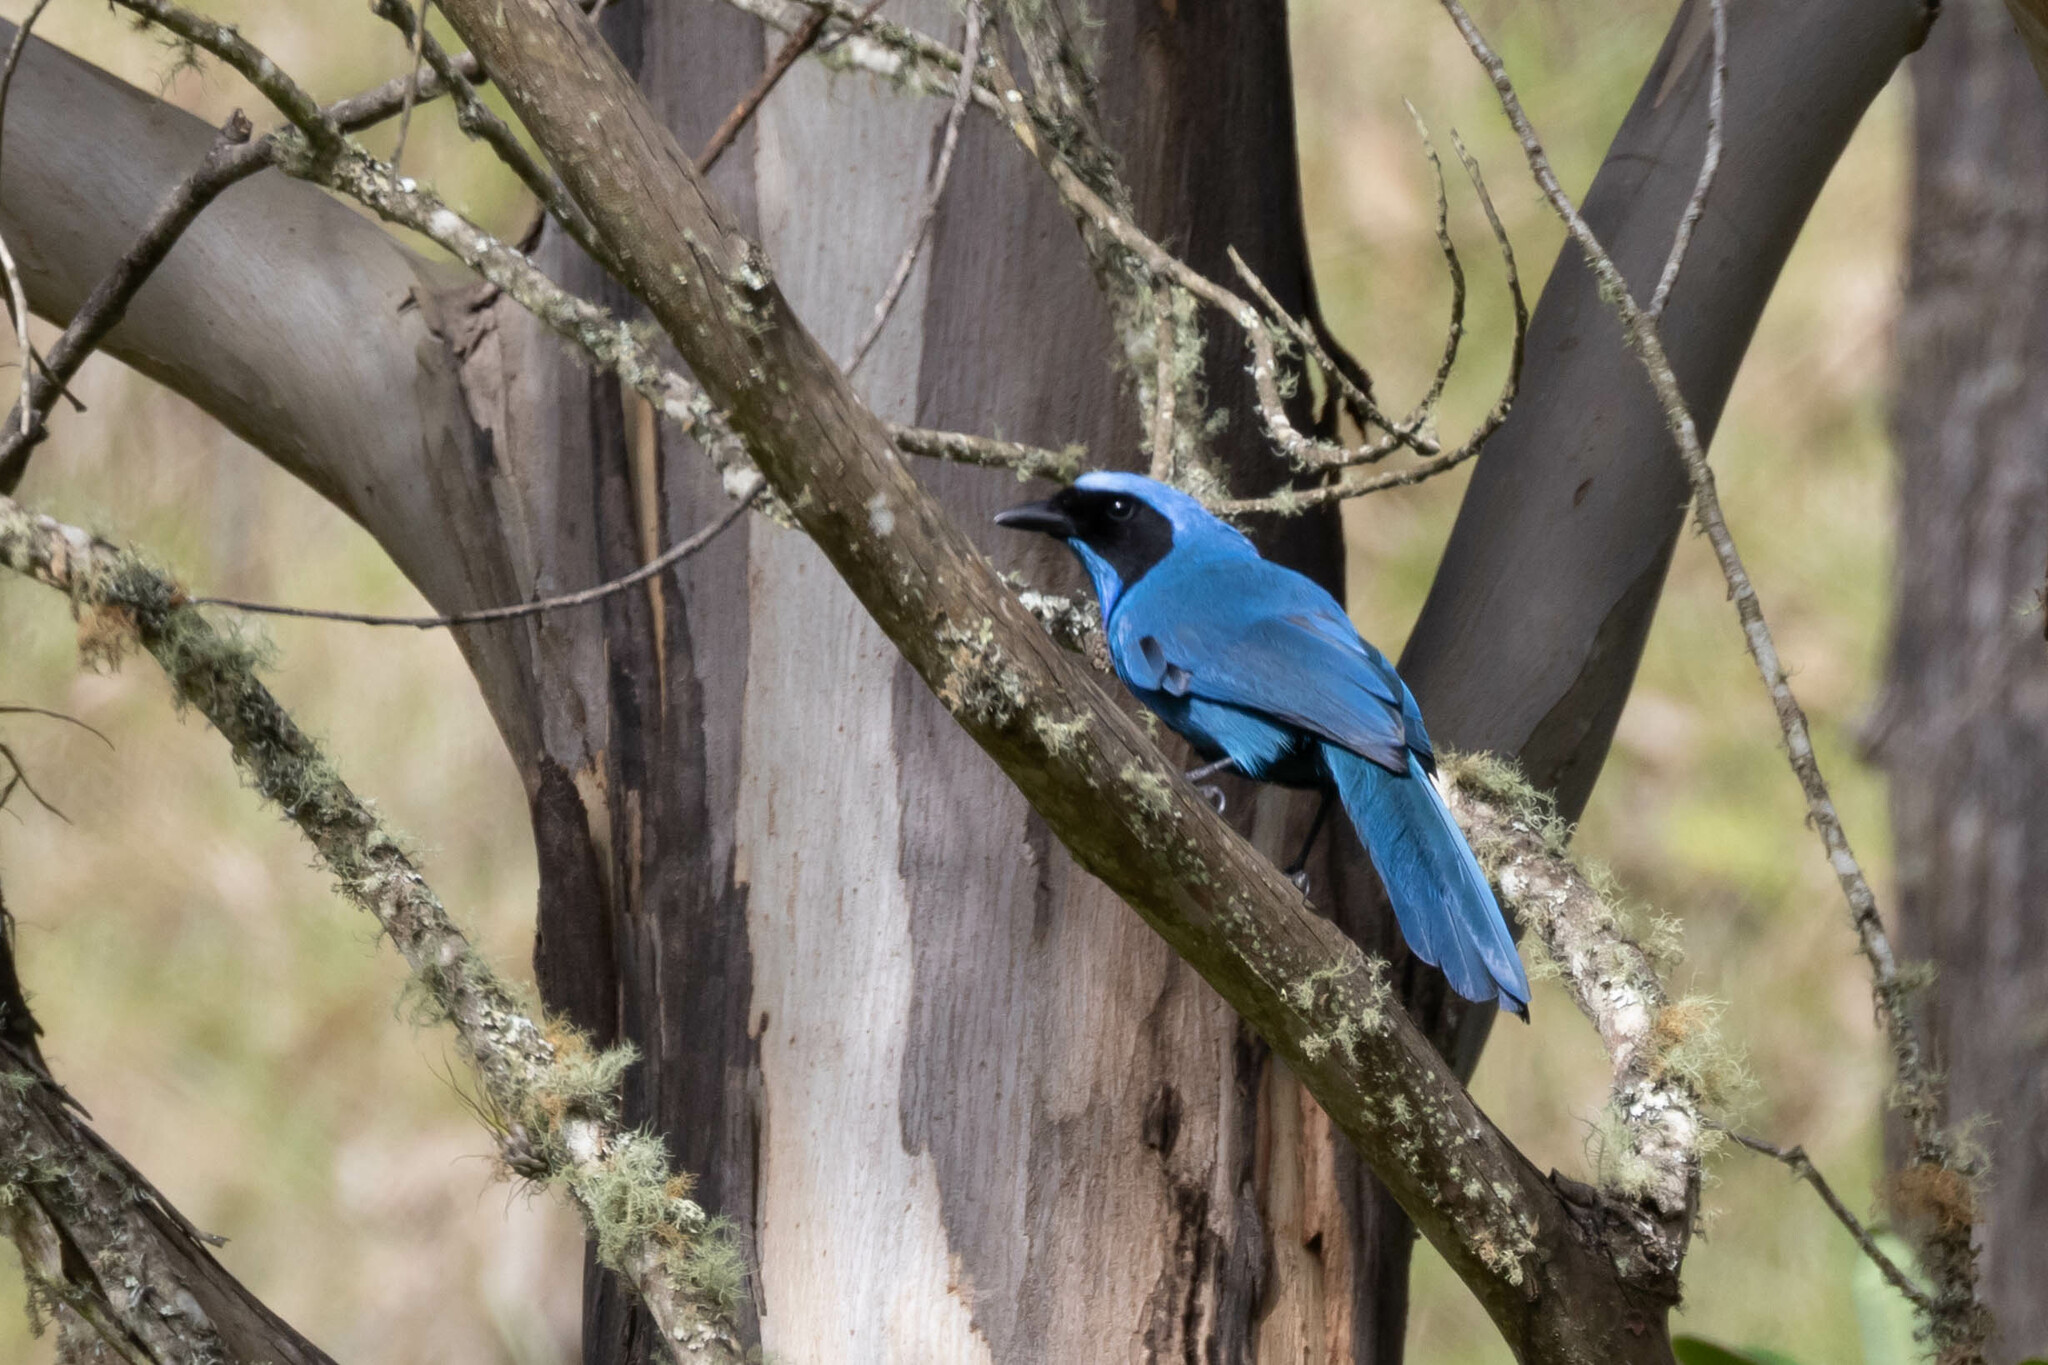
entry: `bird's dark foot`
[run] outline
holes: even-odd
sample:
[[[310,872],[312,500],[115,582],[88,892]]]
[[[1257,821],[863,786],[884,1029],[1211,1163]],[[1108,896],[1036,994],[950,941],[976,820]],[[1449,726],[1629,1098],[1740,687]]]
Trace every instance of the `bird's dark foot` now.
[[[1201,785],[1196,788],[1200,794],[1211,803],[1217,813],[1221,814],[1225,812],[1227,805],[1226,795],[1220,786],[1212,785]]]
[[[1310,894],[1311,882],[1305,868],[1297,867],[1286,872],[1287,877],[1305,897]]]
[[[1234,771],[1234,760],[1226,757],[1187,771],[1183,774],[1187,780],[1199,786],[1205,783],[1209,778]]]

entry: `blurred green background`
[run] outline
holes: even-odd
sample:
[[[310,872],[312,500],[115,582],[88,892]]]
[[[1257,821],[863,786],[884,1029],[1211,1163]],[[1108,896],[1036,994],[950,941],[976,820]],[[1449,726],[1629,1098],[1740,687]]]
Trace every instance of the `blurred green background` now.
[[[459,1099],[443,1040],[399,1018],[400,965],[332,894],[294,830],[257,808],[210,730],[175,716],[155,668],[80,674],[65,605],[45,588],[0,578],[0,698],[62,708],[104,731],[115,747],[51,722],[8,716],[0,732],[72,825],[17,800],[0,819],[0,870],[54,1067],[110,1136],[202,1225],[232,1237],[222,1259],[289,1319],[343,1361],[543,1364],[574,1359],[581,1252],[569,1214],[492,1181],[485,1138]],[[1641,901],[1681,920],[1688,950],[1679,985],[1717,997],[1761,1084],[1747,1127],[1810,1151],[1855,1208],[1871,1203],[1885,1072],[1844,911],[1776,742],[1776,728],[1705,544],[1682,543],[1635,693],[1579,838]],[[1907,91],[1894,81],[1860,131],[1819,204],[1757,334],[1713,450],[1725,501],[1817,735],[1853,840],[1876,870],[1890,863],[1881,778],[1857,756],[1855,730],[1877,701],[1890,573],[1892,487],[1885,410],[1904,221]],[[1483,82],[1440,10],[1423,0],[1297,0],[1293,8],[1305,190],[1325,311],[1393,400],[1420,391],[1434,365],[1448,293],[1433,242],[1431,189],[1403,96],[1438,130],[1457,127],[1483,162],[1534,299],[1561,241]],[[62,417],[21,492],[31,504],[147,546],[209,592],[382,612],[424,609],[365,534],[192,409],[108,361],[94,360],[76,386],[92,410]],[[519,782],[447,637],[277,620],[278,693],[427,852],[432,877],[503,968],[526,974],[536,884]],[[1913,1360],[1910,1323],[1871,1286],[1847,1237],[1778,1165],[1730,1154],[1714,1164],[1678,1329],[1815,1363]],[[1630,0],[1572,6],[1481,0],[1472,9],[1506,55],[1568,188],[1583,190],[1659,44],[1674,6]],[[1540,1165],[1581,1171],[1606,1072],[1594,1036],[1548,985],[1531,1029],[1498,1029],[1475,1082],[1480,1101]],[[1396,653],[1425,591],[1462,489],[1462,475],[1350,506],[1352,611],[1371,639]],[[328,99],[403,69],[400,41],[360,5],[211,3]],[[224,71],[177,70],[176,54],[101,6],[53,5],[38,31],[213,120],[256,99]],[[1474,284],[1467,358],[1451,388],[1444,430],[1457,433],[1491,401],[1505,357],[1506,306],[1477,206],[1454,184],[1454,221]],[[1508,1360],[1485,1318],[1426,1246],[1419,1250],[1410,1353],[1419,1364]],[[417,116],[405,163],[501,230],[523,222],[525,207],[436,107]],[[43,1365],[55,1343],[28,1337],[17,1265],[0,1255],[0,1360]]]

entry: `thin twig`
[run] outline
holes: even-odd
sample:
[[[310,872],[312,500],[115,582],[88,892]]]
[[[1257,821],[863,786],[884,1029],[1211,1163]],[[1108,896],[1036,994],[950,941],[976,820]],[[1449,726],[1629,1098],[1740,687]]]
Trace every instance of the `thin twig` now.
[[[1488,74],[1536,181],[1580,249],[1647,372],[1693,486],[1696,520],[1712,547],[1744,631],[1745,641],[1772,700],[1789,760],[1807,803],[1808,821],[1820,837],[1846,901],[1861,951],[1871,970],[1875,1005],[1896,1067],[1895,1103],[1905,1114],[1912,1140],[1912,1164],[1956,1175],[1956,1147],[1945,1126],[1942,1086],[1908,1006],[1908,993],[1866,875],[1852,849],[1816,755],[1806,715],[1791,688],[1753,582],[1733,541],[1695,422],[1661,342],[1657,320],[1636,302],[1621,272],[1560,183],[1500,59],[1458,0],[1439,0]],[[1977,1298],[1975,1254],[1967,1223],[1953,1230],[1938,1230],[1930,1239],[1925,1265],[1938,1287],[1928,1319],[1938,1347],[1954,1362],[1981,1361],[1989,1320]]]
[[[19,440],[27,441],[33,427],[31,404],[36,370],[28,330],[28,308],[25,293],[14,257],[4,238],[0,235],[0,270],[4,270],[7,282],[9,311],[14,326],[19,354],[20,396],[16,403],[19,414]],[[0,460],[0,469],[6,468],[5,460]]]
[[[1796,1178],[1809,1184],[1890,1285],[1923,1313],[1932,1314],[1935,1306],[1929,1295],[1885,1252],[1862,1222],[1848,1209],[1799,1145],[1781,1148],[1769,1142],[1740,1133],[1724,1129],[1739,1145],[1784,1163]]]
[[[28,314],[25,294],[14,259],[4,239],[0,236],[0,268],[4,268],[8,283],[10,313],[16,331],[21,373],[19,406],[22,438],[26,438],[31,428],[30,402],[36,363],[28,332]],[[0,150],[4,150],[4,117],[11,85],[34,24],[47,6],[50,0],[39,0],[18,27],[6,54],[4,70],[0,70]],[[0,459],[0,470],[6,467],[5,459]]]
[[[401,111],[393,149],[389,160],[395,175],[399,172],[409,131],[409,125],[417,98],[424,61],[424,48],[427,37],[427,17],[431,0],[419,0],[418,11],[413,21],[410,37],[410,60],[404,102]],[[386,8],[380,4],[378,11],[381,15]]]
[[[888,0],[870,0],[857,17],[843,27],[841,31],[827,39],[816,47],[815,54],[822,59],[850,39],[862,35],[867,31],[869,22]]]
[[[1705,149],[1695,188],[1681,216],[1669,253],[1646,313],[1653,319],[1661,318],[1690,247],[1693,232],[1701,216],[1722,156],[1727,41],[1726,0],[1708,0],[1711,9],[1712,47]]]
[[[97,738],[111,750],[115,747],[111,739],[94,726],[64,712],[23,703],[0,704],[0,715],[9,714],[32,715],[57,720],[83,730]]]
[[[305,136],[317,155],[335,155],[343,145],[342,130],[328,112],[275,62],[233,28],[164,0],[111,0],[116,5],[162,27],[180,39],[216,56],[249,81]]]
[[[611,255],[557,176],[529,151],[516,134],[478,95],[470,81],[414,14],[407,0],[375,0],[371,10],[411,39],[427,65],[456,102],[458,127],[470,138],[484,142],[534,196],[544,211],[558,222],[591,258],[610,269]],[[401,178],[396,150],[389,162],[393,178]],[[430,0],[421,0],[422,16]]]
[[[172,189],[130,249],[98,281],[49,352],[45,365],[48,378],[38,377],[24,365],[23,392],[17,407],[20,428],[0,434],[0,493],[11,492],[18,484],[32,449],[48,434],[44,420],[61,390],[124,315],[128,305],[197,217],[221,192],[267,164],[265,156],[249,156],[251,124],[237,109],[222,127],[201,166]]]
[[[1452,469],[1478,455],[1483,441],[1470,441],[1453,450],[1425,459],[1416,464],[1361,480],[1347,480],[1340,475],[1337,481],[1308,489],[1285,488],[1264,497],[1211,500],[1207,505],[1215,515],[1231,518],[1257,514],[1294,515],[1379,492],[1416,485]]]
[[[6,53],[4,69],[0,69],[0,134],[4,134],[4,120],[11,84],[33,28],[51,0],[36,0],[30,11],[20,23]],[[0,136],[0,151],[4,151],[4,136]]]
[[[877,301],[870,324],[843,368],[849,377],[857,371],[883,331],[908,282],[917,259],[933,227],[950,176],[964,114],[970,102],[978,67],[984,17],[979,3],[971,1],[968,6],[961,70],[955,96],[947,115],[939,154],[928,180],[925,198],[913,230],[881,297]]]
[[[47,360],[38,358],[42,373],[23,410],[34,413],[35,421],[26,433],[0,434],[0,495],[17,488],[31,452],[48,434],[45,419],[57,396],[69,397],[74,406],[83,409],[66,385],[86,356],[125,313],[127,305],[202,210],[224,190],[277,162],[280,145],[277,134],[249,141],[247,119],[238,111],[229,119],[202,166],[173,189],[136,242],[93,288]],[[390,118],[400,110],[411,82],[401,77],[327,107],[322,113],[344,133],[355,133]],[[450,78],[481,79],[481,67],[472,54],[449,58]],[[417,90],[421,102],[443,97],[452,87],[438,75]]]
[[[4,743],[0,743],[0,759],[4,759],[13,774],[4,786],[0,786],[0,810],[4,810],[10,797],[17,787],[26,791],[33,800],[48,813],[67,824],[72,823],[64,812],[40,794],[29,779],[25,768],[13,750]]]
[[[409,77],[400,76],[356,95],[345,98],[327,107],[327,114],[345,134],[358,132],[383,121],[399,112],[413,84]],[[489,79],[473,54],[464,52],[450,58],[453,69],[473,84]],[[423,104],[447,95],[450,88],[437,77],[420,83],[417,88],[417,102]]]
[[[801,27],[789,37],[749,92],[742,98],[710,137],[695,163],[699,175],[708,173],[767,96],[799,57],[815,42],[831,15],[828,10],[821,8],[812,11]]]
[[[1413,104],[1404,100],[1422,142],[1424,152],[1432,170],[1436,196],[1435,231],[1440,251],[1446,264],[1452,291],[1449,322],[1443,352],[1429,388],[1406,425],[1420,427],[1431,420],[1456,363],[1463,334],[1466,297],[1465,275],[1449,227],[1449,207],[1443,166],[1426,124]]]
[[[712,523],[634,571],[591,588],[528,603],[436,616],[391,616],[297,607],[219,597],[196,597],[189,600],[195,605],[220,607],[255,614],[333,621],[381,627],[408,627],[423,630],[500,622],[593,604],[661,574],[709,545],[753,504],[766,487],[758,477],[752,489],[738,498]]]

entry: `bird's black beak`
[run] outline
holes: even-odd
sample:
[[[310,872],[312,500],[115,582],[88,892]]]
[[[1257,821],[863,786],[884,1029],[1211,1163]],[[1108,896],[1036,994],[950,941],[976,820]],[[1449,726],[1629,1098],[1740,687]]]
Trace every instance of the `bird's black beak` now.
[[[1072,537],[1078,529],[1071,518],[1051,502],[1034,502],[1011,508],[994,517],[995,523],[1009,529],[1039,532],[1064,539]]]

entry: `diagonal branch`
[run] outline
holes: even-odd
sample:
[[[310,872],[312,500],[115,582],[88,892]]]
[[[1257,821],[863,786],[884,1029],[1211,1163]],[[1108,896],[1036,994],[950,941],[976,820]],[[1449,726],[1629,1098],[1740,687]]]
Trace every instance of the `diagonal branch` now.
[[[687,1178],[671,1172],[660,1139],[617,1127],[614,1091],[632,1056],[620,1051],[594,1056],[586,1039],[559,1023],[538,1024],[467,940],[400,843],[259,681],[254,648],[213,628],[175,583],[132,553],[0,497],[0,565],[65,592],[78,610],[94,614],[105,654],[135,640],[162,666],[180,703],[200,711],[224,737],[252,785],[301,829],[348,899],[372,915],[411,968],[416,986],[453,1027],[476,1072],[481,1097],[507,1168],[532,1180],[559,1183],[582,1210],[602,1262],[625,1278],[645,1303],[677,1361],[739,1361],[743,1353],[730,1322],[740,1263],[725,1228],[687,1197]]]
[[[1769,1142],[1738,1133],[1730,1133],[1735,1141],[1743,1147],[1776,1160],[1787,1166],[1794,1178],[1810,1185],[1829,1210],[1844,1227],[1889,1284],[1923,1314],[1931,1315],[1937,1310],[1934,1301],[1882,1248],[1866,1226],[1853,1214],[1799,1145],[1783,1148]]]
[[[581,13],[566,0],[500,6],[492,0],[444,0],[444,13],[478,53],[628,273],[624,282],[645,302],[742,439],[771,487],[959,723],[990,753],[1082,863],[1116,890],[1263,1035],[1334,1117],[1519,1348],[1548,1357],[1568,1350],[1620,1360],[1666,1357],[1660,1334],[1641,1329],[1662,1316],[1666,1291],[1624,1281],[1607,1255],[1589,1248],[1558,1196],[1490,1125],[1397,1007],[1371,964],[1185,785],[1173,767],[1076,664],[1059,654],[967,540],[907,473],[882,422],[864,407],[776,289],[769,261],[742,233]]]
[[[222,1241],[197,1231],[141,1173],[88,1126],[85,1115],[50,1075],[35,1040],[41,1030],[29,1012],[12,953],[12,921],[0,902],[0,1196],[0,1231],[15,1243],[29,1287],[31,1315],[46,1310],[59,1321],[62,1359],[92,1359],[94,1343],[133,1365],[190,1365],[223,1360],[268,1360],[283,1365],[333,1365],[327,1356],[269,1310],[214,1259],[207,1248]],[[98,1343],[82,1337],[89,1328]]]
[[[376,0],[372,11],[398,29],[413,45],[417,60],[424,59],[441,86],[451,93],[456,103],[458,124],[468,136],[483,141],[532,193],[545,212],[554,218],[586,252],[602,261],[601,249],[580,209],[571,200],[557,177],[530,154],[514,133],[478,95],[470,81],[432,35],[424,21],[426,6],[423,2],[417,16],[407,0]],[[413,102],[411,96],[419,83],[416,77],[407,83],[408,101],[401,115],[409,113]],[[399,161],[396,149],[391,160],[395,175]],[[399,135],[401,147],[405,131],[402,124]]]

